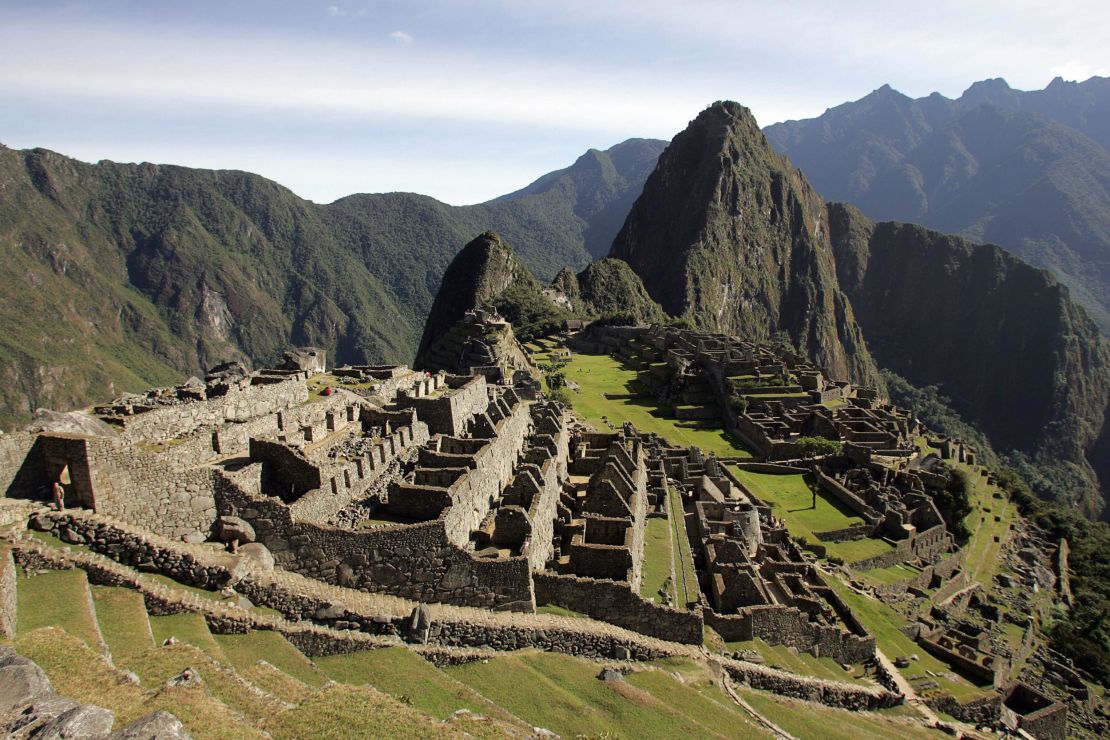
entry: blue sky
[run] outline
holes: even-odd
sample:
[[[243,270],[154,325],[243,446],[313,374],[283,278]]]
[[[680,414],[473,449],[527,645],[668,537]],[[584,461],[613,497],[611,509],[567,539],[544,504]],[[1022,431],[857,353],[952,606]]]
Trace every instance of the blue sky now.
[[[817,115],[830,106],[861,97],[885,82],[914,97],[936,91],[955,97],[974,80],[1001,76],[1020,89],[1041,88],[1057,75],[1080,80],[1110,71],[1110,13],[1104,2],[827,2],[759,2],[708,0],[621,0],[380,2],[367,0],[96,1],[0,0],[0,142],[12,148],[47,147],[84,160],[142,161],[249,170],[277,180],[303,196],[323,203],[353,192],[416,191],[456,204],[479,202],[516,189],[548,171],[566,166],[589,147],[605,148],[632,136],[669,138],[714,99],[734,99],[750,107],[761,124]]]

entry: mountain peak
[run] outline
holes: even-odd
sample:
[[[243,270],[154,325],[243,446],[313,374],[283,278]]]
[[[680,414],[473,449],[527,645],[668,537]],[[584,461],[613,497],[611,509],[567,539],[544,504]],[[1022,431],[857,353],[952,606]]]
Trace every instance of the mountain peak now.
[[[823,218],[824,204],[786,158],[774,152],[748,108],[731,101],[718,101],[701,112],[664,152],[612,246],[610,255],[628,262],[650,294],[670,315],[685,317],[703,329],[766,339],[778,332],[786,332],[799,348],[839,377],[875,384],[877,375],[846,302],[837,289]]]

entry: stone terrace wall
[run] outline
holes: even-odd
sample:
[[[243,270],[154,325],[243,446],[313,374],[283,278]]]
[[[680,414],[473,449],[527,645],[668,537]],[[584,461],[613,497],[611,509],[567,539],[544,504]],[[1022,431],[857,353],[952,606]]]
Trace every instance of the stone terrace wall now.
[[[474,457],[475,467],[467,472],[451,489],[451,505],[445,515],[444,524],[449,540],[462,547],[469,541],[470,533],[478,528],[490,509],[490,500],[499,497],[505,486],[511,481],[518,457],[522,449],[531,424],[531,419],[528,406],[514,397],[515,405],[511,407],[508,416],[496,423],[496,434]]]
[[[278,382],[250,385],[242,389],[232,388],[225,395],[194,402],[156,408],[130,417],[123,417],[123,436],[130,441],[164,441],[188,435],[203,427],[251,420],[303,402],[309,398],[303,375],[296,374]]]
[[[874,710],[894,707],[904,703],[904,696],[885,689],[857,686],[792,675],[754,664],[737,661],[722,661],[722,665],[731,678],[756,689],[851,710]]]
[[[534,577],[537,604],[553,604],[650,636],[682,643],[700,645],[704,638],[702,616],[696,612],[679,610],[647,601],[634,592],[624,583],[548,573],[536,573]]]
[[[415,408],[420,419],[427,423],[431,433],[458,436],[464,432],[467,424],[472,417],[485,411],[489,403],[487,382],[484,376],[465,377],[461,376],[447,376],[446,383],[449,388],[443,395],[430,397],[417,397],[401,394],[396,401],[401,408]]]
[[[765,605],[742,608],[737,615],[721,615],[707,609],[704,614],[704,621],[727,641],[747,641],[757,637],[772,645],[784,645],[808,652],[819,657],[829,657],[843,663],[861,663],[873,657],[875,652],[874,637],[850,634],[838,628],[811,623],[805,613],[797,609],[780,605]]]
[[[520,557],[503,560],[479,560],[450,543],[443,520],[354,531],[294,520],[289,511],[278,500],[249,493],[222,473],[217,473],[217,500],[220,513],[242,517],[254,527],[258,539],[271,551],[279,567],[325,582],[367,591],[385,593],[416,600],[492,608],[535,609],[528,559]]]
[[[335,635],[306,639],[308,645],[326,645],[327,654],[367,648],[363,634],[394,635],[406,633],[412,602],[399,613],[396,605],[372,611],[355,604],[340,606],[336,600],[353,601],[328,592],[330,588],[278,571],[270,574],[230,567],[237,559],[215,553],[194,554],[195,548],[126,529],[88,512],[43,512],[36,517],[37,527],[87,546],[96,554],[49,551],[34,540],[20,544],[24,561],[35,567],[86,569],[94,582],[141,589],[153,613],[170,614],[185,611],[224,612],[240,612],[257,624],[270,618],[198,598],[197,603],[186,604],[163,597],[164,588],[142,588],[136,572],[124,570],[105,559],[163,574],[187,585],[215,590],[229,584],[257,605],[272,608],[292,620],[304,620],[341,630],[351,630],[351,649],[335,643]],[[449,646],[511,650],[532,648],[593,658],[651,660],[674,655],[677,647],[604,624],[547,615],[515,615],[510,619],[496,619],[502,615],[482,611],[433,606],[428,642]],[[278,629],[296,644],[302,643],[289,634],[298,624]],[[222,618],[216,631],[238,631]]]
[[[0,638],[12,640],[15,636],[17,621],[17,575],[11,554],[8,547],[0,547]]]
[[[179,538],[191,532],[208,533],[216,517],[213,470],[206,467],[184,467],[195,459],[212,455],[211,447],[203,451],[203,439],[161,452],[146,451],[111,440],[90,439],[86,443],[88,466],[94,498],[94,507],[97,512],[146,527],[158,534],[173,538]]]

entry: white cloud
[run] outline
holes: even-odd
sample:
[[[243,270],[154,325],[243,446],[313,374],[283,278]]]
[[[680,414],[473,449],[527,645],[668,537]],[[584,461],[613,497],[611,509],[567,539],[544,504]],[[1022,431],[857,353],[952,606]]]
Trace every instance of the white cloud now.
[[[332,5],[333,6],[328,6],[326,10],[328,15],[333,16],[341,16],[343,13],[338,6]]]
[[[407,45],[411,44],[414,40],[412,35],[401,30],[397,30],[390,33],[389,35],[397,44]]]
[[[1106,76],[1110,74],[1106,68],[1095,68],[1078,59],[1072,59],[1060,65],[1053,66],[1050,71],[1053,78],[1060,77],[1065,80],[1081,82],[1086,80],[1093,76]]]
[[[117,103],[159,109],[241,111],[245,116],[280,111],[370,120],[384,116],[520,125],[650,136],[671,136],[709,102],[719,97],[710,81],[641,75],[637,69],[613,69],[600,76],[595,68],[519,58],[463,57],[423,49],[401,61],[386,47],[308,41],[286,37],[153,34],[93,26],[65,29],[38,29],[28,25],[11,30],[0,27],[0,55],[10,59],[38,59],[33,67],[0,63],[0,93],[42,97],[59,96],[104,104]]]

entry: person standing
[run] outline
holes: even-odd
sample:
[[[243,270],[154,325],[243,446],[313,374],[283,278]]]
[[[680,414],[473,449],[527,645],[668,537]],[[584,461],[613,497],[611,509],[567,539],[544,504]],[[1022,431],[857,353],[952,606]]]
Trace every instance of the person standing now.
[[[52,487],[53,507],[58,511],[63,511],[65,507],[64,498],[65,500],[65,490],[60,481],[55,481]]]

